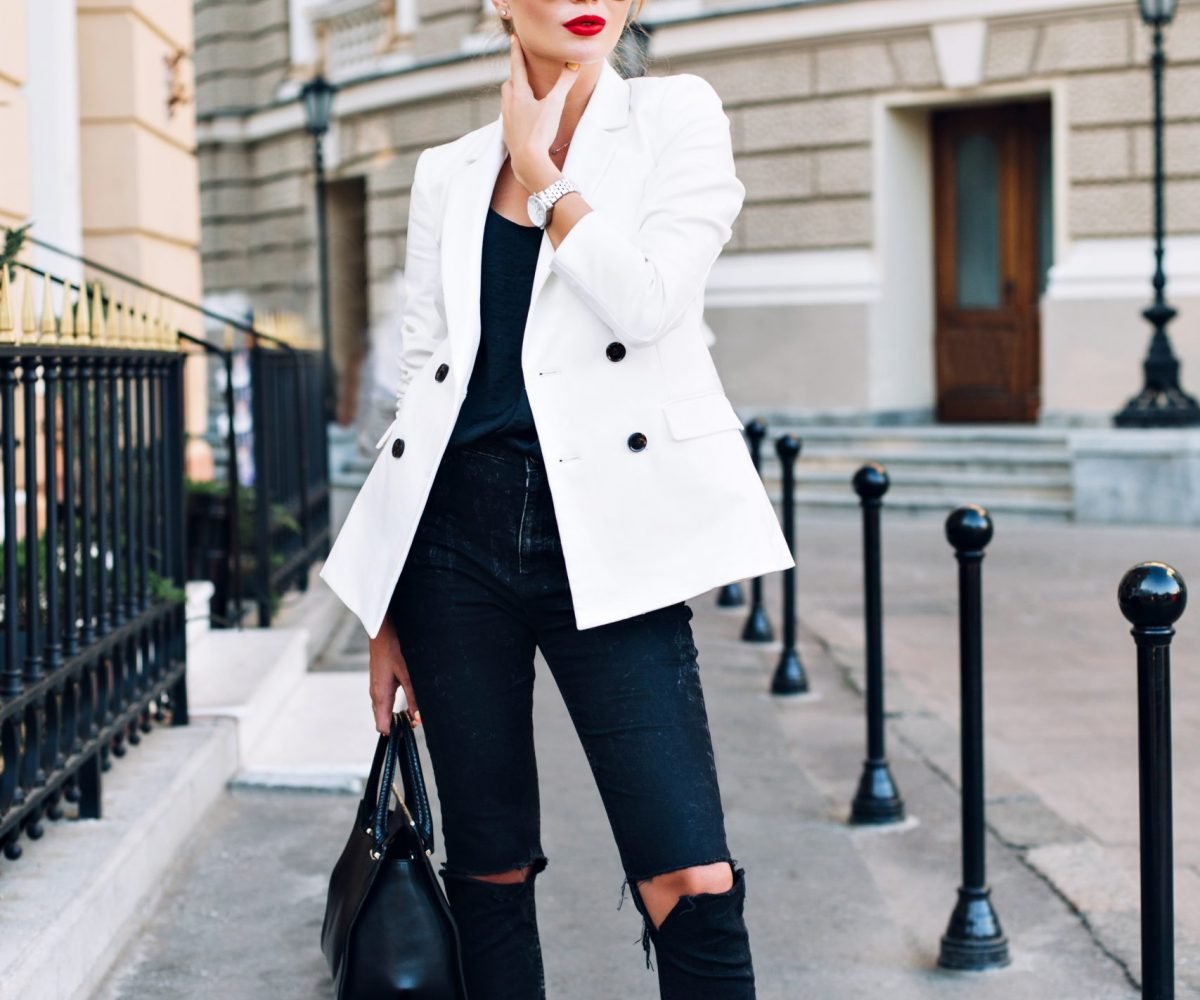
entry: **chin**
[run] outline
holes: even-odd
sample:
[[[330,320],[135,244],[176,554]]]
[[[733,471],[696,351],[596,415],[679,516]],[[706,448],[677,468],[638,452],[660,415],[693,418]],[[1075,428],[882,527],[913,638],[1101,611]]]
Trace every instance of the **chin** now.
[[[605,43],[598,43],[596,38],[569,38],[564,43],[548,47],[536,54],[555,61],[577,62],[583,65],[603,62],[615,46]]]

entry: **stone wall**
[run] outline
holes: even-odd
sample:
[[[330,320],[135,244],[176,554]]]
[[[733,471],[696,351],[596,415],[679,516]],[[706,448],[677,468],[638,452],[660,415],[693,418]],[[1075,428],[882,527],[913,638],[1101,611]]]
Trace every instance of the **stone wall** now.
[[[652,72],[695,72],[709,80],[721,95],[731,118],[739,173],[747,187],[747,202],[728,252],[868,246],[874,242],[870,205],[872,190],[872,104],[881,95],[903,92],[908,100],[928,91],[930,103],[971,102],[971,91],[945,92],[929,28],[859,41],[817,39],[775,48],[709,54],[657,64]],[[1003,19],[988,25],[981,92],[1005,84],[1061,86],[1068,130],[1069,234],[1072,238],[1137,235],[1150,231],[1152,204],[1151,93],[1148,32],[1132,4],[1063,15]],[[1174,233],[1200,233],[1200,4],[1184,2],[1168,34],[1170,67],[1166,81],[1170,226]]]
[[[273,102],[278,85],[287,78],[290,68],[288,0],[194,0],[197,103],[201,116],[254,110]]]

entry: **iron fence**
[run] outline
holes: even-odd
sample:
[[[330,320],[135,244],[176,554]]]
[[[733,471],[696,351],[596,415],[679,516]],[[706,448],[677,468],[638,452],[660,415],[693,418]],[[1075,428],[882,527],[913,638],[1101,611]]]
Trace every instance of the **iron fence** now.
[[[23,266],[24,303],[14,324],[8,270],[0,266],[0,467],[4,564],[0,622],[0,840],[9,859],[21,856],[21,836],[41,837],[44,819],[62,819],[72,804],[76,818],[99,818],[101,773],[158,724],[187,724],[183,485],[183,353],[161,319],[117,301],[58,282]],[[36,315],[35,273],[43,279],[41,316]]]

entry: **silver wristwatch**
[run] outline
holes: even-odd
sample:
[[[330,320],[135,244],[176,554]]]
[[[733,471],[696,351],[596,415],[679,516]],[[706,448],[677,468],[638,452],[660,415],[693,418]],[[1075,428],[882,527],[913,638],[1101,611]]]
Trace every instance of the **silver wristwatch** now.
[[[545,229],[550,223],[554,204],[567,193],[579,191],[570,179],[562,177],[543,190],[530,195],[527,204],[527,210],[530,220],[538,227]]]

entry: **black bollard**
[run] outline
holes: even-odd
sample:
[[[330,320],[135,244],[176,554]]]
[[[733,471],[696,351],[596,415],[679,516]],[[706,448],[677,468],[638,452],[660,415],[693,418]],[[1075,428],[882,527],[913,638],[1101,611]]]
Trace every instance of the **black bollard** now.
[[[962,828],[962,861],[963,881],[958,891],[958,900],[941,943],[938,964],[944,968],[977,971],[1009,965],[1008,944],[990,899],[990,889],[986,882],[984,796],[981,563],[994,531],[991,518],[981,506],[969,505],[955,510],[946,521],[946,536],[954,548],[959,565]]]
[[[1148,1000],[1171,1000],[1174,996],[1173,827],[1170,697],[1170,646],[1175,624],[1187,605],[1186,583],[1170,565],[1149,561],[1133,568],[1124,575],[1118,590],[1119,608],[1133,626],[1132,633],[1137,644],[1140,820],[1142,974],[1142,997]]]
[[[740,607],[745,604],[745,597],[740,582],[735,582],[724,585],[718,593],[717,606],[723,608],[731,608]]]
[[[773,630],[763,604],[763,577],[755,577],[751,583],[751,609],[741,634],[741,639],[748,642],[767,643],[772,642],[774,638]],[[754,418],[745,428],[754,467],[761,475],[761,445],[767,433],[767,426],[761,421]]]
[[[795,566],[783,571],[783,612],[784,628],[783,651],[771,683],[771,693],[777,695],[795,695],[809,692],[809,683],[796,649],[795,584]],[[782,519],[785,538],[790,551],[795,554],[795,512],[794,499],[795,485],[794,466],[801,449],[800,441],[786,434],[777,439],[776,450],[780,460],[782,472]]]
[[[865,619],[867,752],[857,791],[852,803],[850,822],[856,824],[882,825],[902,821],[905,817],[905,807],[890,771],[885,749],[882,624],[881,541],[880,525],[882,500],[890,485],[887,470],[876,462],[862,466],[853,478],[853,486],[860,499],[863,516],[864,595]]]

